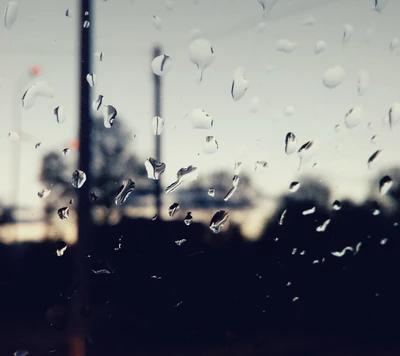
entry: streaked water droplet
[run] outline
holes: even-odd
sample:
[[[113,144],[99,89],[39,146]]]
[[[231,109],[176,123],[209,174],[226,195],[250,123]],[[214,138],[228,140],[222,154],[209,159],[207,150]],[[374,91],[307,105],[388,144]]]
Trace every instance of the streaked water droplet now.
[[[152,18],[152,22],[155,29],[160,30],[162,28],[163,22],[161,18],[155,15],[153,15]]]
[[[254,113],[259,111],[260,107],[260,99],[257,97],[255,97],[251,99],[250,106],[250,112]]]
[[[174,216],[180,209],[180,205],[178,203],[174,203],[169,207],[169,211],[168,212],[170,217],[174,217]]]
[[[288,116],[293,116],[295,113],[295,109],[291,106],[287,106],[285,110],[285,115]]]
[[[336,200],[335,200],[332,205],[333,210],[336,210],[337,211],[341,209],[341,205],[340,201]]]
[[[37,97],[53,98],[51,97],[53,97],[55,93],[53,89],[46,83],[42,81],[40,81],[31,85],[24,93],[21,100],[22,100],[22,107],[26,110],[30,108],[34,105],[35,102]]]
[[[62,123],[65,122],[66,118],[64,110],[65,109],[61,106],[59,106],[54,109],[54,114],[58,123]]]
[[[291,53],[295,50],[297,46],[296,42],[292,42],[287,39],[282,39],[277,41],[276,48],[277,51],[285,53]]]
[[[363,107],[359,106],[356,106],[352,108],[345,114],[344,121],[345,124],[348,129],[352,129],[358,126],[362,121],[364,112]]]
[[[380,154],[381,154],[382,150],[378,150],[376,151],[372,154],[368,160],[367,164],[369,169],[373,168],[375,160],[377,159]]]
[[[44,147],[43,146],[42,142],[39,142],[35,144],[35,149],[39,149]]]
[[[314,26],[316,24],[316,20],[314,16],[311,15],[309,16],[302,21],[302,25],[307,26]]]
[[[317,55],[321,53],[326,50],[327,46],[326,42],[322,40],[320,40],[316,42],[314,46],[314,53]]]
[[[165,163],[161,162],[158,161],[151,157],[144,162],[147,173],[147,177],[151,179],[156,180],[160,179],[161,174],[165,172],[166,167]]]
[[[69,207],[63,207],[59,209],[58,209],[57,213],[60,219],[63,220],[69,219]]]
[[[72,175],[71,184],[76,188],[81,188],[85,182],[87,177],[86,178],[86,173],[80,170],[75,170]]]
[[[391,189],[393,185],[393,181],[391,177],[387,175],[383,177],[382,177],[379,182],[379,187],[380,195],[385,195]]]
[[[213,117],[203,110],[199,108],[198,109],[194,109],[191,114],[191,120],[193,128],[198,129],[209,129],[213,127],[214,120]]]
[[[255,164],[255,173],[257,174],[261,174],[267,171],[268,165],[266,161],[256,161]]]
[[[320,225],[316,228],[316,231],[319,232],[324,232],[328,226],[331,221],[331,219],[328,219],[326,220]]]
[[[365,70],[364,69],[360,69],[358,72],[358,93],[360,96],[365,94],[369,86],[370,81],[370,77],[369,73]]]
[[[370,140],[370,141],[372,144],[376,144],[378,140],[378,136],[377,135],[373,135]]]
[[[102,105],[103,101],[103,95],[98,95],[98,98],[94,100],[92,104],[93,110],[98,111]]]
[[[389,111],[388,116],[389,124],[391,128],[397,124],[400,120],[400,103],[396,102],[394,102],[391,107]]]
[[[18,2],[13,0],[9,1],[8,1],[4,14],[4,23],[6,28],[9,29],[13,26],[17,19],[18,15]]]
[[[98,270],[92,269],[92,271],[94,274],[105,275],[110,275],[114,272],[107,269],[103,268],[104,269],[96,269]]]
[[[391,41],[389,45],[389,48],[391,52],[395,51],[399,46],[400,44],[400,40],[398,38],[394,37]]]
[[[212,63],[215,57],[214,49],[209,41],[203,38],[200,38],[193,40],[189,47],[189,57],[190,61],[196,65],[198,69],[198,73],[197,80],[199,84],[202,80],[204,70]]]
[[[159,76],[163,76],[169,72],[172,68],[172,58],[167,55],[163,54],[159,56],[158,56],[152,61],[151,65],[153,72],[153,73]]]
[[[157,116],[152,119],[152,131],[153,135],[161,135],[164,129],[164,121],[161,117]]]
[[[113,125],[117,115],[117,111],[115,107],[111,105],[104,105],[103,108],[103,121],[105,128],[111,128]]]
[[[191,165],[186,168],[181,168],[177,173],[177,177],[176,181],[169,185],[166,189],[166,193],[169,193],[175,190],[182,184],[185,182],[189,182],[197,179],[198,175],[198,172],[197,167],[194,167]]]
[[[84,21],[83,26],[85,29],[89,28],[90,26],[90,21],[86,21],[88,20]]]
[[[104,53],[102,52],[96,52],[95,55],[96,60],[102,62],[104,58]]]
[[[235,71],[233,76],[233,80],[231,88],[231,95],[234,101],[237,101],[241,99],[244,95],[249,87],[250,81],[245,78],[244,75],[244,68],[242,67],[238,67]]]
[[[347,251],[349,251],[353,253],[354,255],[354,251],[355,251],[353,247],[349,246],[346,247],[342,250],[341,251],[337,251],[331,252],[332,255],[336,257],[341,257],[345,255]]]
[[[59,257],[63,256],[68,246],[69,245],[65,245],[65,246],[61,248],[56,250],[56,254],[58,258]]]
[[[214,197],[215,195],[215,189],[213,188],[209,188],[208,190],[208,194],[210,197]]]
[[[295,134],[291,132],[290,132],[286,135],[285,142],[285,153],[288,155],[290,155],[297,151],[297,140]]]
[[[12,131],[8,133],[8,136],[7,136],[10,141],[15,142],[20,141],[20,136],[16,131]]]
[[[175,243],[177,246],[180,246],[188,240],[184,239],[179,239],[181,240],[176,240]]]
[[[345,25],[344,26],[343,31],[342,44],[344,45],[348,44],[353,35],[354,31],[353,25],[347,24]]]
[[[51,191],[50,189],[41,189],[37,194],[39,198],[44,199],[48,197],[50,195]]]
[[[132,179],[128,178],[124,179],[119,189],[115,198],[115,204],[118,206],[122,205],[127,199],[132,192],[134,191],[135,187],[135,183]]]
[[[330,89],[332,89],[340,85],[343,81],[345,79],[346,73],[343,67],[339,65],[334,66],[334,67],[327,69],[324,73],[322,77],[322,81],[324,86]]]
[[[191,224],[193,220],[193,216],[192,218],[191,212],[188,212],[185,217],[184,220],[185,225],[187,225],[187,226],[191,225]]]
[[[240,179],[238,175],[234,175],[233,179],[232,180],[232,187],[228,192],[224,198],[224,201],[228,201],[233,195],[236,190],[237,190],[238,184]]]
[[[63,154],[65,157],[70,153],[70,149],[69,148],[65,148],[64,150],[63,148]]]
[[[203,145],[203,152],[206,154],[213,154],[217,152],[219,147],[218,143],[216,140],[214,136],[207,136]]]
[[[302,214],[303,215],[305,216],[310,215],[314,213],[315,213],[316,208],[314,207],[311,208],[303,211]]]
[[[96,83],[96,75],[93,73],[89,73],[88,75],[87,73],[86,79],[88,83],[91,86],[89,87],[94,87],[94,86]]]
[[[213,233],[219,233],[224,224],[228,221],[229,217],[229,213],[227,211],[223,210],[218,210],[213,216],[210,222],[209,228],[210,228]]]
[[[319,260],[315,260],[311,263],[315,264],[319,264]]]
[[[279,224],[279,225],[283,225],[284,221],[287,211],[286,208],[282,213],[280,217]]]
[[[300,187],[301,186],[300,182],[295,181],[291,183],[290,183],[289,187],[289,191],[293,193],[297,191]]]

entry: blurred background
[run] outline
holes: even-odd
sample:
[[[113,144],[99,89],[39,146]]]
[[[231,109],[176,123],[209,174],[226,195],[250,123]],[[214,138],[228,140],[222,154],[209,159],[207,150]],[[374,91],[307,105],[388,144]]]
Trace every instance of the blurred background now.
[[[3,65],[0,70],[2,176],[0,190],[0,354],[35,355],[266,355],[397,355],[400,349],[393,326],[399,317],[397,275],[399,265],[400,163],[398,157],[400,121],[399,83],[400,25],[397,21],[400,3],[388,0],[155,0],[0,1],[4,14],[0,35]]]

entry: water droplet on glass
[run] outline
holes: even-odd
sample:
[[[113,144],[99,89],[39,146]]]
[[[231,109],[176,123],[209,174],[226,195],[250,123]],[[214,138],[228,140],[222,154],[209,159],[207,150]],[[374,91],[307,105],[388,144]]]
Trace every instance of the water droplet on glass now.
[[[87,73],[86,79],[88,83],[91,86],[89,87],[94,87],[94,86],[96,83],[96,75],[93,73],[89,73],[88,75]]]
[[[378,140],[378,136],[377,135],[373,135],[370,140],[372,144],[376,144]]]
[[[327,46],[326,42],[322,40],[318,40],[314,46],[314,53],[317,55],[321,53],[326,50]]]
[[[72,18],[71,14],[71,10],[69,9],[67,9],[65,13],[65,16],[71,18]]]
[[[313,141],[308,141],[300,147],[298,151],[298,155],[300,160],[299,166],[299,170],[301,169],[302,165],[309,161],[312,157],[313,153],[312,147],[313,149],[314,145]]]
[[[343,81],[345,79],[346,73],[343,67],[339,65],[337,65],[333,67],[326,70],[322,77],[322,81],[324,86],[330,89],[332,89],[340,85]]]
[[[299,300],[299,297],[294,297],[292,301],[293,302],[295,302]]]
[[[152,22],[155,29],[160,30],[162,28],[163,22],[161,18],[155,15],[153,15],[152,18]]]
[[[343,257],[346,253],[348,251],[352,252],[354,256],[358,251],[358,250],[356,251],[353,247],[349,246],[348,246],[343,249],[344,250],[331,252],[332,255],[336,257]]]
[[[297,251],[297,248],[293,248],[292,253],[292,255],[295,255]]]
[[[215,195],[215,189],[213,188],[209,188],[208,190],[208,194],[210,197],[214,197]]]
[[[92,272],[95,274],[103,275],[105,274],[109,275],[113,273],[114,272],[107,269],[103,268],[105,269],[97,269],[99,270],[92,269]]]
[[[198,129],[209,129],[213,127],[214,120],[212,116],[207,113],[203,110],[199,108],[198,109],[194,109],[191,114],[191,120],[193,128]]]
[[[64,207],[59,209],[58,209],[57,213],[60,219],[63,220],[69,219],[69,207]]]
[[[5,27],[9,29],[13,26],[17,19],[18,13],[18,2],[13,0],[9,1],[6,7],[4,14],[4,21]]]
[[[358,126],[361,122],[363,118],[363,107],[359,106],[355,106],[347,112],[345,116],[344,121],[345,124],[348,129],[352,129]]]
[[[193,218],[191,214],[191,212],[188,212],[185,217],[184,220],[185,225],[189,226],[190,225],[191,225]]]
[[[287,106],[285,110],[285,115],[288,116],[293,116],[295,113],[295,109],[291,106]]]
[[[386,6],[389,0],[374,0],[374,10],[380,14],[381,14],[383,10]]]
[[[197,80],[199,84],[202,80],[204,70],[213,62],[215,55],[213,48],[210,42],[204,38],[200,38],[194,40],[189,47],[189,57],[190,61],[196,65],[198,69],[198,75]]]
[[[291,53],[295,50],[297,46],[296,42],[292,42],[286,39],[282,39],[277,42],[276,47],[277,51],[285,53]]]
[[[87,11],[85,11],[84,15],[87,16],[89,15],[89,12]]]
[[[43,148],[43,144],[40,142],[35,144],[35,149],[38,149]]]
[[[239,181],[240,179],[238,175],[234,175],[234,176],[232,180],[232,187],[228,192],[224,198],[224,201],[227,201],[232,197],[238,186]]]
[[[261,4],[263,11],[263,18],[267,18],[278,1],[279,0],[256,0]]]
[[[169,211],[168,212],[170,217],[174,217],[174,216],[180,209],[180,205],[178,203],[174,203],[169,207]]]
[[[8,136],[7,136],[10,141],[15,142],[20,140],[20,136],[16,131],[12,131],[8,133]]]
[[[341,126],[340,125],[336,125],[334,128],[336,132],[340,132],[341,128]]]
[[[156,214],[152,217],[152,221],[155,221],[158,217],[158,215]]]
[[[84,21],[83,26],[85,29],[89,28],[90,24],[90,21],[86,21],[88,20]]]
[[[17,350],[16,352],[15,350],[14,356],[25,356],[29,355],[29,352],[26,350]]]
[[[90,191],[90,198],[91,202],[96,202],[98,199],[99,198],[93,190],[91,193]]]
[[[397,124],[400,120],[400,103],[394,102],[391,107],[389,111],[388,116],[389,124],[391,128]]]
[[[353,25],[347,24],[345,26],[344,24],[343,33],[342,44],[345,45],[349,42],[353,35],[354,31]]]
[[[388,241],[388,238],[383,238],[380,242],[381,245],[386,245]]]
[[[250,112],[254,113],[259,111],[260,107],[260,99],[257,97],[255,97],[251,99],[250,106]]]
[[[63,154],[65,157],[70,153],[70,149],[69,148],[65,148],[64,150],[63,148]]]
[[[383,177],[382,177],[379,182],[379,187],[380,195],[385,195],[391,189],[393,185],[393,181],[392,178],[387,175]]]
[[[103,52],[96,52],[95,55],[96,60],[100,61],[101,63],[103,60],[104,56]]]
[[[172,58],[167,55],[163,54],[159,56],[158,56],[152,61],[151,66],[154,74],[159,75],[157,76],[162,76],[168,73],[172,68]]]
[[[285,153],[288,155],[290,155],[297,151],[297,142],[295,134],[291,132],[290,132],[286,135],[285,142]]]
[[[65,122],[66,119],[64,110],[62,106],[59,106],[54,109],[54,114],[56,117],[58,123],[62,123]]]
[[[185,182],[189,182],[197,179],[198,173],[197,167],[194,167],[190,165],[186,168],[181,168],[177,173],[177,177],[176,181],[169,185],[166,189],[166,193],[169,193],[177,189],[181,184]]]
[[[154,180],[158,180],[160,178],[161,174],[165,172],[166,167],[165,163],[161,162],[158,161],[151,157],[144,162],[147,173],[147,177]]]
[[[367,164],[369,169],[373,168],[373,166],[375,161],[382,151],[383,150],[378,150],[376,151],[372,154],[368,160]]]
[[[129,178],[125,178],[127,179],[124,179],[119,189],[115,198],[115,204],[118,206],[122,205],[133,191],[135,188],[135,182],[131,179]]]
[[[261,174],[265,172],[267,170],[268,166],[267,162],[265,161],[256,161],[255,164],[255,173],[257,174]]]
[[[103,101],[103,95],[98,95],[98,98],[95,100],[94,100],[92,104],[93,110],[98,111],[102,105]]]
[[[179,239],[181,240],[176,240],[175,243],[177,246],[180,246],[188,240],[184,239]]]
[[[210,222],[209,228],[210,228],[213,233],[219,233],[224,224],[226,223],[229,217],[229,213],[227,211],[223,210],[218,210],[213,216]]]
[[[304,250],[300,252],[300,255],[304,256],[306,251]]]
[[[58,258],[59,257],[63,256],[68,246],[69,245],[65,245],[65,246],[61,248],[56,250],[56,254]]]
[[[282,213],[280,217],[279,224],[279,225],[283,225],[284,220],[287,212],[286,208]]]
[[[324,223],[317,227],[316,230],[318,232],[324,232],[331,221],[331,219],[327,219]]]
[[[43,199],[48,197],[50,195],[51,191],[50,189],[44,189],[40,190],[37,194],[39,198],[43,198]]]
[[[216,153],[219,147],[218,143],[213,136],[207,136],[205,141],[203,145],[203,152],[206,154],[211,154]]]
[[[302,25],[309,26],[314,26],[316,24],[316,20],[314,16],[311,15],[309,16],[302,21]]]
[[[107,105],[103,106],[103,121],[105,128],[111,128],[113,125],[117,115],[117,111],[115,107],[111,105]]]
[[[290,183],[289,187],[289,191],[293,193],[297,191],[300,187],[301,186],[300,182],[295,182],[297,181]]]
[[[319,260],[315,260],[311,263],[315,264],[319,264]]]
[[[336,210],[337,211],[341,209],[341,203],[337,200],[335,200],[332,205],[333,210]]]
[[[41,96],[42,97],[51,98],[53,97],[55,93],[53,89],[46,83],[42,81],[40,81],[31,85],[24,93],[21,100],[22,100],[22,107],[26,110],[30,108],[34,105],[35,102],[37,97]]]
[[[81,188],[85,182],[86,180],[86,173],[80,170],[75,170],[72,175],[71,184],[76,188]]]
[[[74,199],[70,199],[69,202],[69,204],[74,204]]]
[[[358,72],[358,93],[360,96],[365,94],[369,86],[370,81],[370,77],[369,73],[365,70],[364,69],[360,69]]]
[[[152,131],[154,135],[161,135],[163,131],[164,127],[164,120],[158,116],[157,116],[152,119]]]
[[[313,214],[314,213],[315,213],[316,208],[314,207],[311,208],[303,211],[302,213],[304,216]]]
[[[234,101],[237,101],[241,99],[244,95],[249,87],[250,81],[245,78],[244,75],[244,68],[240,67],[238,67],[235,71],[233,76],[233,80],[231,88],[231,95]]]
[[[400,40],[398,38],[394,37],[391,41],[389,47],[391,52],[395,51],[398,48],[400,44]]]

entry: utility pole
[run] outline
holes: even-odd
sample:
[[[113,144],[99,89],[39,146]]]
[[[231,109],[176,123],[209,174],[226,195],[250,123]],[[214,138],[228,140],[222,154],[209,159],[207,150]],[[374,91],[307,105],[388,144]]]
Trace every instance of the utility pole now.
[[[93,26],[92,21],[93,17],[92,4],[92,0],[80,0],[80,51],[79,96],[80,100],[79,111],[80,116],[79,135],[79,169],[85,172],[86,176],[86,181],[78,192],[78,228],[78,237],[76,245],[74,249],[74,257],[75,277],[79,282],[79,286],[75,294],[72,298],[71,304],[69,326],[69,340],[70,344],[69,353],[70,356],[85,356],[86,352],[86,321],[81,314],[81,309],[89,304],[90,280],[91,276],[89,262],[85,257],[91,246],[92,221],[90,197],[92,182],[91,157],[91,134],[92,128],[91,105],[91,88],[86,79],[87,74],[92,73],[92,32]]]

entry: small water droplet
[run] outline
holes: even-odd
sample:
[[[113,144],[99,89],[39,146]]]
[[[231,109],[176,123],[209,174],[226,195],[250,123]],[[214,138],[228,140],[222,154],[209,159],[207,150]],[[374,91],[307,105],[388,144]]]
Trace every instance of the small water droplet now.
[[[383,177],[382,177],[379,182],[379,187],[380,195],[385,195],[391,189],[393,185],[393,181],[392,178],[387,175]]]
[[[279,224],[279,225],[283,225],[284,221],[287,211],[286,208],[282,213],[280,217]]]
[[[51,191],[50,189],[44,189],[40,190],[37,194],[39,198],[43,198],[43,199],[48,197],[50,195]]]
[[[60,219],[63,220],[69,219],[69,207],[64,207],[59,209],[58,209],[57,213]]]
[[[65,245],[65,246],[61,248],[56,250],[56,254],[58,258],[59,257],[63,256],[68,246],[69,245]]]
[[[72,175],[71,184],[76,188],[81,188],[85,182],[87,177],[86,176],[85,172],[84,172],[80,170],[75,170]]]
[[[39,81],[34,83],[30,86],[28,88],[24,93],[21,100],[22,102],[22,107],[26,110],[27,110],[33,106],[35,102],[37,97],[39,97],[52,98],[55,94],[54,90],[46,83],[42,81]]]
[[[237,101],[241,99],[244,95],[249,87],[250,81],[245,78],[244,75],[244,68],[240,67],[238,67],[235,71],[233,76],[233,80],[231,88],[231,95],[234,101]]]
[[[70,199],[69,202],[69,204],[72,204],[70,205],[74,204],[74,199]]]
[[[259,111],[260,107],[260,99],[257,97],[255,97],[251,99],[250,106],[250,112],[255,113]]]
[[[320,40],[316,42],[314,46],[314,53],[317,55],[321,53],[326,50],[327,46],[326,42],[322,40]]]
[[[86,79],[88,83],[91,86],[89,87],[94,87],[94,86],[96,83],[96,75],[93,73],[89,73],[88,75],[87,73]]]
[[[98,199],[99,198],[93,190],[91,193],[90,191],[90,199],[92,202],[96,202]]]
[[[191,212],[188,212],[185,217],[184,220],[185,225],[189,226],[190,225],[191,225],[193,218],[191,214]]]
[[[43,144],[40,142],[35,144],[35,149],[38,149],[43,148]]]
[[[69,148],[65,148],[64,150],[63,148],[63,154],[65,157],[70,153],[70,149]]]
[[[295,302],[299,300],[299,297],[294,297],[292,301],[293,302]]]
[[[298,151],[298,155],[300,160],[299,166],[299,170],[301,169],[302,165],[309,161],[312,157],[313,153],[312,147],[313,149],[314,145],[313,141],[308,141],[300,147]]]
[[[117,115],[117,111],[115,107],[111,105],[104,105],[103,108],[103,121],[105,128],[111,128],[113,125]]]
[[[381,245],[386,245],[388,241],[388,238],[383,238],[380,242]]]
[[[174,217],[174,216],[180,209],[180,205],[178,203],[174,203],[169,207],[169,211],[168,212],[170,217]]]
[[[96,60],[100,61],[101,62],[103,61],[104,57],[104,53],[102,52],[96,52],[95,55]]]
[[[332,89],[340,85],[343,81],[345,79],[346,73],[343,67],[339,65],[334,66],[334,67],[327,69],[324,73],[322,77],[322,81],[324,86],[330,89]]]
[[[395,51],[399,46],[400,44],[400,40],[398,38],[394,37],[391,41],[389,45],[389,48],[391,52]]]
[[[115,204],[118,206],[122,205],[127,199],[132,192],[134,191],[135,187],[135,183],[132,179],[128,178],[124,179],[119,189],[115,198]]]
[[[237,189],[238,184],[240,179],[238,175],[234,175],[233,179],[232,180],[232,186],[233,186],[228,192],[224,198],[224,201],[228,201],[233,195],[234,193]]]
[[[89,28],[90,24],[90,21],[86,21],[88,20],[84,21],[83,26],[85,29]]]
[[[62,123],[65,122],[66,119],[64,110],[62,106],[59,106],[54,109],[54,114],[58,123]]]
[[[286,39],[282,39],[277,41],[276,47],[277,51],[285,53],[291,53],[295,50],[297,46],[296,42],[292,42]]]
[[[173,0],[166,0],[166,4],[165,2],[166,8],[168,11],[172,11],[174,7],[174,3]]]
[[[198,69],[198,75],[197,80],[199,84],[202,80],[204,70],[213,62],[215,55],[214,50],[210,42],[203,38],[200,38],[193,40],[189,47],[189,57],[190,61],[196,65]]]
[[[334,128],[336,132],[340,132],[341,128],[341,126],[340,125],[336,125]]]
[[[226,223],[229,218],[229,214],[227,211],[223,210],[218,210],[213,216],[210,222],[210,226],[209,227],[213,233],[219,233],[224,224]]]
[[[71,18],[72,18],[71,14],[71,10],[69,9],[67,9],[65,13],[65,16]]]
[[[163,131],[164,127],[164,121],[161,117],[157,116],[153,118],[152,123],[152,131],[154,135],[161,135]]]
[[[352,129],[358,126],[361,122],[363,118],[363,108],[360,106],[355,106],[346,113],[344,120],[345,124],[348,129]]]
[[[336,210],[337,211],[341,209],[341,205],[340,201],[336,200],[335,200],[332,205],[333,210]]]
[[[381,154],[382,150],[378,150],[376,151],[372,154],[368,160],[367,165],[368,163],[368,168],[371,169],[373,168],[375,160],[377,159],[380,154]]]
[[[191,114],[191,120],[193,128],[198,129],[209,129],[213,127],[214,120],[213,117],[203,110],[199,108],[198,109],[194,109]]]
[[[165,163],[161,162],[158,161],[151,157],[144,162],[147,173],[147,177],[154,180],[158,180],[160,178],[161,174],[165,172],[166,167]]]
[[[304,256],[306,251],[304,250],[300,252],[300,255]]]
[[[394,102],[391,107],[388,114],[389,124],[391,128],[395,125],[400,121],[400,103]]]
[[[188,240],[184,239],[179,239],[181,240],[176,240],[175,243],[177,246],[180,246]]]
[[[343,30],[342,45],[344,45],[348,44],[353,35],[354,31],[353,25],[347,24],[345,26],[344,24]]]
[[[219,147],[218,143],[216,140],[214,136],[207,136],[203,145],[203,152],[206,154],[213,154],[217,152]]]
[[[377,135],[373,135],[370,140],[370,141],[372,144],[376,144],[378,140],[378,136]]]
[[[13,0],[9,1],[8,1],[4,14],[4,24],[7,29],[11,29],[12,27],[16,21],[18,16],[18,2]]]
[[[102,105],[103,101],[103,95],[98,95],[98,98],[95,100],[94,100],[92,104],[93,110],[98,111]]]
[[[297,191],[300,187],[301,186],[300,182],[295,181],[291,183],[290,183],[289,187],[289,191],[293,193]]]
[[[258,3],[260,3],[262,7],[263,11],[263,17],[264,19],[268,18],[268,17],[276,3],[279,1],[277,0],[258,0]]]
[[[314,212],[315,214],[316,208],[314,207],[311,208],[303,211],[302,213],[304,216],[313,214]]]
[[[370,81],[370,77],[369,73],[365,70],[364,69],[360,69],[358,72],[358,88],[357,86],[358,93],[360,96],[364,95],[367,90],[369,86]]]
[[[210,197],[214,197],[215,195],[215,189],[213,188],[209,188],[208,190],[208,194]]]
[[[316,24],[316,20],[314,16],[311,15],[309,16],[302,21],[302,25],[307,26],[314,26]]]
[[[331,221],[331,219],[327,219],[326,221],[325,219],[325,222],[318,226],[316,229],[317,232],[324,232],[328,226]]]
[[[256,174],[260,174],[265,173],[268,167],[268,165],[266,161],[256,161],[255,164],[255,172]]]
[[[8,136],[7,136],[10,141],[15,142],[20,141],[20,136],[16,131],[12,131],[8,133]]]
[[[159,56],[158,56],[152,61],[151,65],[153,72],[153,73],[159,76],[163,76],[169,72],[172,68],[172,58],[167,55],[163,54]]]
[[[181,168],[177,173],[177,177],[176,181],[169,185],[166,189],[166,193],[169,193],[175,190],[182,184],[185,182],[188,182],[196,180],[198,176],[198,172],[197,167],[194,167],[191,165],[185,168]]]
[[[292,253],[292,255],[295,255],[297,251],[297,248],[293,248]]]
[[[285,151],[287,155],[290,155],[297,151],[297,142],[295,134],[291,132],[290,132],[286,135],[285,142]]]
[[[155,29],[160,30],[162,28],[163,22],[161,18],[155,15],[153,15],[152,18],[152,22]]]

